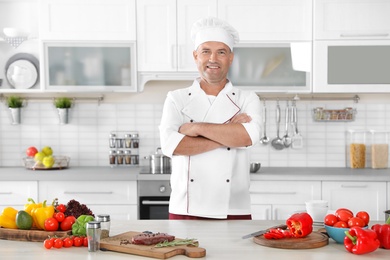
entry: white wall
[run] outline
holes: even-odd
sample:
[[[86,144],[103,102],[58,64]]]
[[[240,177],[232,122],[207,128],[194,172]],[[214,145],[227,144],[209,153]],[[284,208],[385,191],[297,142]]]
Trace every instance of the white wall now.
[[[56,155],[65,155],[71,157],[71,166],[108,166],[108,136],[111,131],[127,131],[132,130],[139,131],[140,137],[140,158],[152,154],[159,145],[159,137],[158,128],[163,104],[167,91],[187,86],[192,82],[165,82],[151,82],[146,85],[144,92],[135,94],[107,94],[99,106],[97,102],[77,101],[71,112],[69,125],[59,125],[56,111],[51,101],[30,100],[22,111],[22,125],[11,125],[8,110],[4,102],[0,106],[0,166],[21,166],[25,150],[28,146],[35,146],[39,148],[48,145],[52,147]],[[263,166],[320,167],[345,167],[345,132],[349,129],[363,129],[390,130],[390,107],[388,95],[380,95],[374,96],[366,95],[361,97],[360,102],[356,104],[352,101],[297,101],[299,129],[304,138],[304,148],[299,150],[286,149],[281,151],[274,150],[270,145],[266,146],[260,145],[253,148],[251,155],[251,161],[260,161]],[[355,122],[313,122],[311,112],[314,107],[321,107],[333,109],[341,109],[345,107],[356,107],[358,111]],[[270,99],[266,103],[268,110],[268,122],[267,133],[270,138],[276,137],[275,114],[276,101]],[[285,101],[280,101],[283,118]],[[147,165],[149,160],[141,159],[141,165]],[[284,133],[283,119],[280,132]],[[354,95],[344,95],[350,97]]]

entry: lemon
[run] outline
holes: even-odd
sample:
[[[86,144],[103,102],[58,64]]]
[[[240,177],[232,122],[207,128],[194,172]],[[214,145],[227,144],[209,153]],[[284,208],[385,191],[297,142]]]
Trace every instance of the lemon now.
[[[43,164],[46,168],[50,168],[54,165],[55,161],[54,157],[50,155],[51,156],[48,156],[44,157],[42,162]]]
[[[49,156],[53,154],[53,151],[51,147],[50,146],[46,146],[42,148],[42,152],[47,156]]]
[[[33,224],[33,220],[30,214],[23,210],[19,210],[16,216],[16,224],[19,229],[28,230],[30,230],[31,229]]]
[[[35,154],[34,159],[36,162],[42,162],[45,156],[46,156],[43,152],[39,152]]]

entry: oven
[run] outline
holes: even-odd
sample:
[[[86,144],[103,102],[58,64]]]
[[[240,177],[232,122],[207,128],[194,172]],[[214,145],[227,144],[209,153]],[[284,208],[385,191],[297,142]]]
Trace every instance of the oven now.
[[[170,180],[138,180],[138,219],[169,219],[169,202],[171,190],[170,184]]]

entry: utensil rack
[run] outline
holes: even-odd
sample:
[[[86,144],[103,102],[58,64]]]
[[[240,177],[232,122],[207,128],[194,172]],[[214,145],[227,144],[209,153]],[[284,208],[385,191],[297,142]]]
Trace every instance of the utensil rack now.
[[[70,97],[68,98],[72,99],[73,103],[76,101],[95,101],[95,99],[98,103],[98,106],[104,100],[104,96],[100,96],[96,97]],[[56,98],[60,98],[58,97],[22,97],[22,99],[23,99],[27,102],[30,100],[50,100],[54,103]],[[3,101],[6,97],[4,94],[0,94],[0,101]]]
[[[320,107],[316,107],[312,111],[313,120],[317,122],[350,122],[355,120],[355,116],[357,112],[356,109],[349,107],[342,109],[324,109]]]
[[[352,96],[354,97],[329,97],[309,96],[300,96],[296,94],[297,95],[291,96],[285,96],[281,97],[277,96],[269,96],[258,94],[258,97],[263,101],[271,100],[288,101],[292,100],[293,101],[334,101],[338,100],[342,101],[344,100],[346,101],[351,100],[355,102],[353,103],[358,103],[360,99],[361,98],[357,95]]]

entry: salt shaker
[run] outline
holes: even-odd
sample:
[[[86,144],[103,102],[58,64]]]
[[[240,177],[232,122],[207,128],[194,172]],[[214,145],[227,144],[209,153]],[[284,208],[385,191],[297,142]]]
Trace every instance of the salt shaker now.
[[[102,214],[104,215],[98,215],[97,217],[97,221],[99,221],[101,226],[101,239],[109,237],[110,227],[110,215]]]
[[[94,252],[99,251],[100,247],[101,229],[101,223],[97,221],[91,221],[86,224],[86,232],[88,240],[88,251],[90,252]]]

